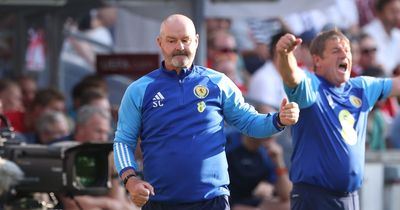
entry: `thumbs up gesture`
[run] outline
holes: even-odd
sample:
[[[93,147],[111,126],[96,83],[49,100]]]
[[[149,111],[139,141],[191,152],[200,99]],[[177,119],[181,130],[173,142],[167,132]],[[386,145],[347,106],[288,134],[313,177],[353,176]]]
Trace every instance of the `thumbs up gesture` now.
[[[281,126],[286,126],[295,124],[298,120],[299,116],[299,108],[297,103],[293,102],[289,102],[287,98],[284,98],[281,103],[278,119],[278,124],[283,125]]]

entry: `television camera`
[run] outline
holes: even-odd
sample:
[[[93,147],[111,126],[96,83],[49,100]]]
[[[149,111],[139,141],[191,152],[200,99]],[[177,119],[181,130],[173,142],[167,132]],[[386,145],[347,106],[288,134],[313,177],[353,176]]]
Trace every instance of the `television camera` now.
[[[47,192],[62,193],[68,195],[97,195],[106,194],[110,188],[109,171],[109,161],[108,157],[112,149],[112,143],[88,143],[80,144],[72,141],[68,141],[52,145],[44,145],[26,144],[14,139],[15,134],[7,119],[2,115],[0,115],[2,126],[0,130],[0,158],[10,163],[15,163],[22,171],[24,175],[12,189],[19,193]],[[0,170],[6,170],[1,166],[0,164]]]

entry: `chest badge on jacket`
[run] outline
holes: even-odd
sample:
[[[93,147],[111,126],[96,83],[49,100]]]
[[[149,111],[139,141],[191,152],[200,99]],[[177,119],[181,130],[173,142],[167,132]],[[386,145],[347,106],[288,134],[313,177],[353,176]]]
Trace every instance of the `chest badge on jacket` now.
[[[357,142],[357,133],[354,128],[355,120],[355,119],[351,113],[347,110],[343,109],[345,110],[341,110],[338,117],[339,117],[339,120],[342,127],[342,129],[341,133],[344,140],[347,144],[351,145],[355,145]]]
[[[209,93],[209,89],[206,87],[202,85],[198,85],[194,87],[193,91],[195,96],[200,99],[203,99],[207,97]],[[201,101],[197,103],[197,109],[199,113],[205,112],[204,111],[206,107],[206,103],[203,101]]]
[[[352,105],[357,108],[360,108],[362,104],[362,100],[359,98],[353,95],[351,95],[350,98],[349,98]]]
[[[209,92],[209,89],[206,87],[202,85],[199,85],[195,86],[193,91],[196,97],[200,98],[198,99],[203,99],[208,96]]]
[[[198,112],[202,113],[205,109],[206,107],[206,105],[204,101],[200,101],[202,102],[197,103],[197,108]]]

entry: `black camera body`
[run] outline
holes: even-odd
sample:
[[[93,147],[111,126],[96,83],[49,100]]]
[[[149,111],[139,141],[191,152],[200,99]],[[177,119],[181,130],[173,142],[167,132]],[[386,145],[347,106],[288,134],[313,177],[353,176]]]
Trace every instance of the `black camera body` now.
[[[3,151],[3,158],[11,161],[17,164],[24,173],[24,177],[15,188],[19,192],[60,192],[71,195],[79,195],[83,194],[96,195],[106,194],[110,188],[109,175],[109,163],[108,156],[112,149],[112,143],[89,143],[79,144],[71,141],[59,144],[47,146],[43,145],[25,144],[13,144],[4,146]]]
[[[113,148],[112,143],[85,143],[81,144],[71,140],[49,145],[26,144],[20,141],[13,139],[15,134],[8,120],[5,116],[0,114],[1,125],[0,130],[0,157],[7,160],[15,163],[23,172],[24,176],[14,188],[17,193],[46,192],[59,192],[68,195],[102,195],[107,193],[111,185],[109,178],[110,177],[109,168],[109,156]]]

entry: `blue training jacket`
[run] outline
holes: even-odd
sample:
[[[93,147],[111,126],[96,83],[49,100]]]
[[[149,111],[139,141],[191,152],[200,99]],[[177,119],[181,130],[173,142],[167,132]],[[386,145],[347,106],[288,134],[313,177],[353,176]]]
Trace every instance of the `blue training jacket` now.
[[[176,203],[181,203],[205,200],[222,195],[229,195],[228,187],[229,181],[225,151],[226,138],[223,131],[224,121],[236,127],[242,132],[254,137],[267,137],[280,131],[276,123],[276,114],[258,114],[253,107],[245,103],[241,93],[234,83],[223,74],[201,66],[193,65],[191,69],[183,69],[178,76],[175,71],[169,71],[162,67],[135,81],[128,87],[123,97],[119,111],[119,118],[114,143],[114,157],[117,170],[121,174],[128,169],[137,170],[134,153],[138,139],[140,136],[144,170],[144,179],[154,187],[156,196],[151,196],[149,200]]]
[[[296,88],[292,88],[285,87],[286,92],[290,100],[298,103],[300,108],[300,114],[298,123],[292,127],[293,145],[292,162],[290,176],[293,183],[306,183],[322,187],[333,191],[352,192],[358,189],[361,185],[364,172],[365,141],[365,137],[367,122],[367,116],[374,105],[379,99],[385,98],[389,95],[392,88],[392,79],[365,77],[366,76],[352,78],[340,87],[336,87],[332,85],[324,79],[308,71],[303,71],[305,77]]]

